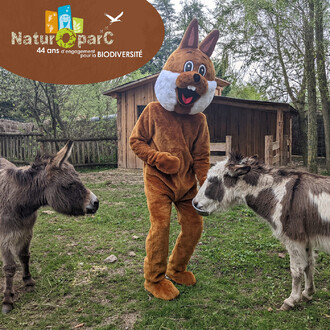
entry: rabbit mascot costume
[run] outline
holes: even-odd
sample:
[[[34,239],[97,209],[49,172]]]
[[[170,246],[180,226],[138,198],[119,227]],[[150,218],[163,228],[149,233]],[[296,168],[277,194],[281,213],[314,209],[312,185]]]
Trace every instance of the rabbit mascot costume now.
[[[212,101],[217,85],[215,79],[215,70],[210,58],[219,36],[219,32],[215,29],[198,46],[198,22],[195,18],[188,27],[178,48],[171,54],[158,77],[155,86],[155,92],[158,102],[152,102],[147,105],[137,122],[130,136],[130,146],[134,153],[144,161],[144,180],[151,225],[146,241],[146,256],[144,264],[145,289],[158,298],[166,300],[172,300],[180,294],[175,286],[166,276],[176,283],[184,285],[195,285],[196,279],[192,272],[187,271],[187,265],[201,235],[203,227],[203,219],[196,212],[192,206],[192,200],[197,192],[197,179],[201,186],[206,178],[209,167],[209,156],[210,152],[209,133],[205,115],[202,113]],[[171,255],[168,261],[170,218],[172,203],[176,206],[181,230]]]

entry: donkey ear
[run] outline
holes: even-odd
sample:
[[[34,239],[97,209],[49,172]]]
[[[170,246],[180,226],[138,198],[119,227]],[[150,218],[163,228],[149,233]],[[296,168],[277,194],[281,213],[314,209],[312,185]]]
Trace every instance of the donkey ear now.
[[[247,174],[249,171],[250,173],[251,168],[250,166],[244,165],[234,165],[233,170],[232,169],[233,175],[231,176],[236,177]]]
[[[198,48],[198,21],[197,19],[193,19],[188,26],[181,42],[179,46],[179,48]]]
[[[73,141],[69,140],[66,144],[55,156],[53,160],[53,162],[54,166],[59,167],[61,167],[64,162],[70,157],[72,150],[73,145]]]
[[[199,46],[199,49],[209,57],[211,57],[219,37],[219,31],[217,30],[212,30],[201,43]]]

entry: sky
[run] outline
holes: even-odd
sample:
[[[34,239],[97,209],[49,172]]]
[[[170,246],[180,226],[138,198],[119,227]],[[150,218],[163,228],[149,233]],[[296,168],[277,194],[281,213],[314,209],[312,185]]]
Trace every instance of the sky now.
[[[171,0],[171,1],[174,5],[176,12],[179,12],[181,9],[182,8],[181,3],[182,0]],[[206,7],[211,9],[214,8],[214,0],[201,0],[200,2],[204,4]],[[152,0],[148,0],[148,1],[152,3]]]
[[[214,6],[214,1],[210,0],[201,0],[200,2],[204,4],[205,6],[209,8],[213,8]],[[174,5],[177,12],[181,10],[182,7],[180,3],[183,0],[172,0],[172,2]]]

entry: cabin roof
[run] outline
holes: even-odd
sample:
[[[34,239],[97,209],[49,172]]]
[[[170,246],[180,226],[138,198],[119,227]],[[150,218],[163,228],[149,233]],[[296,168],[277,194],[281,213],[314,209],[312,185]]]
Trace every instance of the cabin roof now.
[[[159,73],[151,75],[150,75],[131,82],[129,82],[120,86],[111,89],[107,91],[103,92],[103,94],[109,96],[116,97],[116,94],[119,93],[124,92],[130,89],[135,88],[150,82],[156,81],[157,77],[158,77]],[[215,79],[219,87],[224,87],[229,85],[231,84],[227,81],[217,77]]]
[[[241,108],[258,110],[263,111],[272,111],[281,110],[285,112],[289,112],[293,114],[298,114],[298,111],[291,106],[290,104],[281,102],[276,102],[264,101],[254,100],[240,99],[223,96],[215,96],[212,103],[217,104],[232,106]]]
[[[212,103],[248,109],[251,109],[263,111],[273,111],[280,110],[294,114],[298,114],[298,111],[291,106],[290,104],[281,102],[260,101],[256,100],[252,100],[240,99],[222,96],[214,96]],[[102,93],[105,95],[117,98],[118,94],[126,91],[143,85],[152,82],[156,81],[159,73],[150,75],[131,82],[127,83],[104,92]],[[230,85],[228,81],[216,77],[217,85],[223,87]]]

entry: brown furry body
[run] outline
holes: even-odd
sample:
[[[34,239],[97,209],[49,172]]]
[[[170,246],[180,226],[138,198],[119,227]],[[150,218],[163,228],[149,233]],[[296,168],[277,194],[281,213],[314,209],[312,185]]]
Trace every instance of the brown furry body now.
[[[150,217],[151,226],[146,242],[146,256],[144,266],[145,288],[157,298],[168,300],[174,299],[179,293],[175,286],[165,278],[165,274],[176,283],[187,285],[192,285],[196,283],[195,276],[186,270],[188,263],[202,232],[203,222],[202,217],[192,208],[192,199],[197,192],[197,185],[196,176],[201,186],[205,180],[209,166],[209,133],[205,115],[201,113],[212,100],[216,86],[214,68],[210,58],[218,37],[218,31],[213,31],[198,47],[198,25],[196,19],[189,26],[179,47],[169,58],[157,80],[155,87],[155,92],[159,102],[152,102],[145,108],[131,134],[130,143],[132,149],[140,159],[144,160],[144,173],[145,189]],[[181,226],[181,231],[171,255],[168,261],[170,219],[172,202],[175,206],[178,214],[178,220]]]
[[[191,201],[197,192],[196,185],[196,175],[201,185],[204,181],[209,167],[209,134],[205,116],[200,113],[193,116],[166,111],[158,102],[153,102],[144,110],[131,135],[130,142],[132,150],[145,162],[144,169],[145,190],[150,214],[151,227],[146,243],[147,256],[145,260],[145,275],[147,286],[164,280],[166,274],[175,281],[181,284],[195,284],[195,280],[192,274],[188,275],[186,269],[189,260],[200,237],[202,230],[202,217],[197,214],[191,205]],[[178,213],[178,217],[182,230],[167,266],[170,219],[172,201],[175,205]],[[165,158],[164,163],[160,159],[165,153],[177,158],[176,168]],[[185,272],[188,279],[180,279],[175,275]]]

